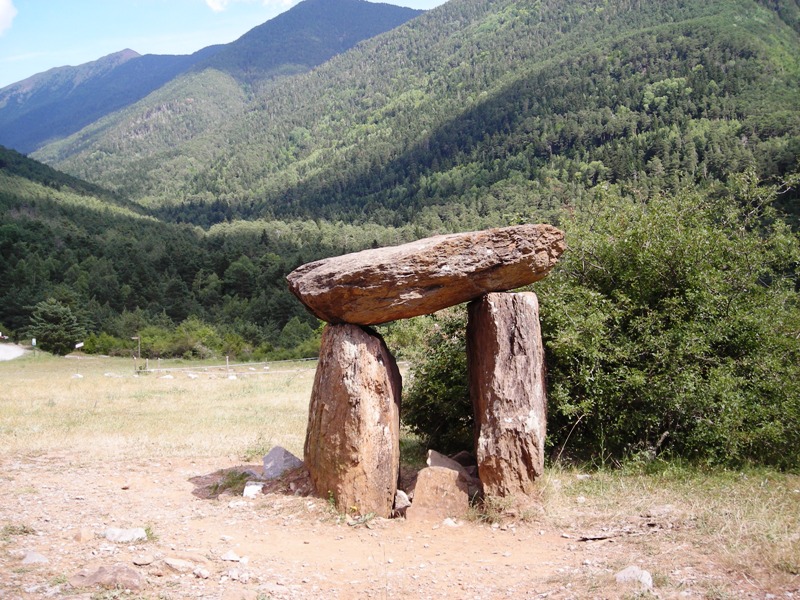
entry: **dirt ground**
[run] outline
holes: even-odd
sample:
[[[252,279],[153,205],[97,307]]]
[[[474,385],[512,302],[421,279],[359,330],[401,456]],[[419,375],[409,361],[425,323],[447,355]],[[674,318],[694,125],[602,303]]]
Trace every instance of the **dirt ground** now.
[[[0,547],[0,598],[163,598],[167,599],[368,598],[664,598],[707,597],[800,598],[791,590],[772,596],[704,557],[702,550],[687,543],[673,524],[654,516],[629,515],[626,535],[581,532],[571,525],[556,526],[550,519],[492,524],[472,520],[421,524],[398,519],[349,523],[336,514],[324,499],[294,495],[287,485],[252,499],[226,494],[210,498],[213,483],[220,481],[219,470],[240,466],[235,459],[90,463],[75,455],[6,458],[0,465],[0,525],[4,526]],[[109,591],[96,586],[82,587],[80,576],[121,565],[138,577],[141,589]],[[653,591],[616,583],[614,574],[631,563],[653,572]],[[113,543],[102,536],[108,528],[145,528],[150,539],[132,543]],[[716,580],[727,593],[713,594]]]

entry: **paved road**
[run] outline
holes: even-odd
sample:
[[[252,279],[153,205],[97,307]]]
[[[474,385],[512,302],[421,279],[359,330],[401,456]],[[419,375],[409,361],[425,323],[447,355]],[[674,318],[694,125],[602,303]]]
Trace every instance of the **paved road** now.
[[[9,360],[22,356],[26,352],[22,347],[12,344],[8,344],[0,343],[0,361]]]

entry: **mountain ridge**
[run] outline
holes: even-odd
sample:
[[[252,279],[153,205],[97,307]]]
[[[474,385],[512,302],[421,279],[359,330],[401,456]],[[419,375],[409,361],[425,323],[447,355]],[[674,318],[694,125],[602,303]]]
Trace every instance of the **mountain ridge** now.
[[[110,114],[123,110],[183,75],[205,69],[214,68],[233,75],[244,85],[252,85],[270,78],[307,70],[364,39],[416,16],[422,12],[392,5],[371,3],[364,0],[305,0],[277,17],[257,26],[230,44],[208,46],[188,55],[142,55],[127,49],[76,67],[56,67],[0,89],[0,143],[27,154],[74,133]]]
[[[564,189],[577,196],[597,184],[669,177],[718,178],[761,162],[768,177],[790,170],[800,143],[798,85],[800,38],[770,3],[741,0],[711,3],[665,1],[650,5],[634,0],[617,3],[453,0],[398,28],[363,43],[306,74],[278,80],[256,94],[244,110],[185,143],[180,150],[130,136],[136,122],[119,119],[104,129],[87,129],[83,135],[43,149],[36,157],[125,191],[166,218],[209,224],[202,207],[221,204],[239,218],[273,217],[375,219],[394,224],[429,213],[433,223],[452,212],[453,205],[486,206],[485,210],[525,211],[522,199],[527,193],[542,205],[557,206]],[[125,155],[137,156],[135,168],[126,168]]]

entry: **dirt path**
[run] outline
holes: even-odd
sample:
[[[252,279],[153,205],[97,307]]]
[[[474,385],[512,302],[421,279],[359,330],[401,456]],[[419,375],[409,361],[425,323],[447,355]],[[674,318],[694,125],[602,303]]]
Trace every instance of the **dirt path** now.
[[[623,508],[595,524],[583,510],[580,498],[564,517],[545,516],[539,521],[493,525],[471,521],[421,524],[400,519],[377,519],[351,526],[322,499],[295,495],[286,488],[249,499],[236,495],[208,496],[222,469],[243,468],[235,459],[148,459],[129,462],[89,460],[74,452],[56,455],[0,457],[0,599],[11,600],[40,598],[158,600],[369,599],[460,599],[709,598],[800,598],[799,589],[755,581],[727,569],[719,554],[696,539],[693,521],[666,504],[642,516]],[[653,591],[645,594],[637,585],[617,584],[614,574],[633,564],[653,573]],[[96,585],[84,585],[87,576],[116,569],[124,575],[116,584],[132,592],[104,592]],[[117,544],[103,537],[109,528],[147,530],[149,540]]]
[[[0,343],[0,361],[4,361],[11,360],[17,358],[21,356],[25,353],[25,349],[20,346],[12,344],[8,344]]]
[[[533,598],[550,591],[550,597],[561,597],[561,582],[549,583],[550,578],[580,566],[580,556],[568,550],[568,540],[555,531],[528,525],[499,528],[464,521],[454,528],[440,523],[413,524],[400,520],[375,519],[364,525],[350,526],[337,517],[323,500],[278,493],[251,499],[223,495],[216,499],[202,498],[212,472],[235,465],[204,461],[186,462],[177,461],[107,464],[86,464],[73,455],[10,460],[1,465],[0,521],[5,527],[0,556],[0,598],[75,597],[76,590],[66,583],[82,570],[125,564],[140,574],[144,583],[139,593],[148,598],[400,598]],[[117,545],[100,536],[109,528],[147,528],[153,540]],[[182,573],[167,565],[176,559],[192,564]],[[22,565],[32,551],[48,562]],[[231,551],[245,562],[222,560]]]

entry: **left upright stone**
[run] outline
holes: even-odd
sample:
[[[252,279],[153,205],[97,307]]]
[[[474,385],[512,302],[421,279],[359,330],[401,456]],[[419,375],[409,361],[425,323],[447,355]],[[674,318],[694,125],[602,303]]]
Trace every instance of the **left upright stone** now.
[[[380,336],[371,330],[355,325],[327,325],[323,333],[319,360],[312,392],[304,452],[304,458],[317,494],[326,497],[332,495],[340,511],[389,517],[395,496],[399,465],[399,415],[402,381],[396,362]]]

